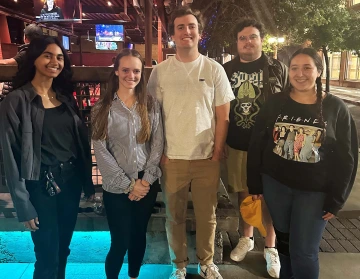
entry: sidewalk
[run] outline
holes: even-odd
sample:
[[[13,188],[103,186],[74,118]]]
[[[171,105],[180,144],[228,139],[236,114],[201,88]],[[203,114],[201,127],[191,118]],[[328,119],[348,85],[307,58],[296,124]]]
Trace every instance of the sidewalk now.
[[[360,106],[360,89],[354,88],[343,87],[335,86],[330,86],[330,93],[331,93],[340,98],[345,102],[348,103],[358,106]]]
[[[355,279],[359,278],[360,270],[360,254],[320,253],[320,279],[338,279],[342,278],[351,279]],[[250,252],[241,264],[229,264],[219,265],[220,271],[224,279],[251,279],[272,278],[266,274],[265,261],[261,252]],[[82,263],[68,263],[66,279],[105,279],[104,264],[99,262],[95,264],[91,263],[86,264]],[[32,279],[33,264],[25,263],[13,263],[11,264],[0,264],[0,270],[1,278],[8,279]],[[139,279],[168,279],[172,269],[170,265],[164,265],[147,264],[143,265]],[[187,279],[202,279],[197,273],[197,265],[189,265]],[[121,279],[128,279],[127,272],[128,265],[124,264],[119,277]]]
[[[360,89],[354,88],[343,87],[335,86],[330,86],[330,92],[336,96],[342,99],[343,101],[356,107],[349,107],[350,110],[353,115],[356,125],[357,125],[359,141],[360,141],[360,121],[359,123],[360,115],[360,108],[356,108],[359,106],[360,107]],[[343,209],[339,213],[339,218],[358,218],[360,215],[360,160],[356,179],[354,185],[353,189]]]

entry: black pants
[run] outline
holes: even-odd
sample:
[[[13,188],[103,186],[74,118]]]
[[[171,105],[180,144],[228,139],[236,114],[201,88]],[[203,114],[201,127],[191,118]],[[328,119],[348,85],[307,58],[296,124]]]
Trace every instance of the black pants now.
[[[104,191],[103,196],[111,237],[111,245],[110,250],[106,258],[105,268],[107,279],[117,279],[121,269],[126,252],[128,251],[128,262],[129,266],[128,275],[135,278],[139,276],[140,269],[145,252],[146,246],[146,237],[147,225],[151,215],[159,188],[158,180],[150,188],[149,192],[144,198],[139,201],[130,201],[127,194],[115,194]]]
[[[71,241],[77,218],[78,211],[81,192],[81,181],[74,165],[69,163],[65,163],[60,166],[50,168],[53,174],[57,183],[61,189],[61,193],[55,196],[50,197],[45,190],[46,180],[43,173],[49,168],[42,165],[41,172],[42,174],[39,181],[26,181],[26,186],[30,196],[30,200],[37,212],[39,221],[39,230],[30,233],[35,247],[34,248],[36,259],[35,267],[33,279],[65,279],[65,269],[68,255],[70,254],[69,246]]]

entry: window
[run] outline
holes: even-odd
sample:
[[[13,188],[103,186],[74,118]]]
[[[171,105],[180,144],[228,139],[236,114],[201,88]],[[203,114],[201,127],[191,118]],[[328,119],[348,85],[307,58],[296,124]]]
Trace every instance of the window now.
[[[341,57],[341,53],[337,52],[336,52],[329,54],[330,70],[330,78],[338,80],[339,78],[340,71]]]
[[[351,80],[356,80],[360,79],[360,73],[359,75],[360,69],[360,60],[358,56],[356,55],[352,55],[349,57],[348,70],[348,79]]]

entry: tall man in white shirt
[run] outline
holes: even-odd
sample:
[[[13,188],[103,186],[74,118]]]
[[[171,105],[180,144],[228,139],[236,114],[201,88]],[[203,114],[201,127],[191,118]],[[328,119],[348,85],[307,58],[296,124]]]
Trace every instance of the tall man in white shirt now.
[[[217,192],[219,184],[220,168],[219,162],[222,157],[229,121],[230,102],[234,97],[225,72],[220,64],[200,54],[198,50],[198,44],[203,25],[200,14],[186,7],[174,11],[169,26],[169,32],[176,45],[176,56],[172,57],[161,63],[153,69],[148,86],[149,92],[156,96],[162,106],[165,135],[165,150],[161,164],[163,175],[161,182],[166,208],[167,219],[166,228],[171,258],[174,268],[169,279],[185,279],[186,273],[186,267],[189,261],[187,254],[186,229],[186,217],[188,194],[190,186],[196,219],[196,246],[199,263],[198,272],[203,278],[214,279],[222,279],[217,267],[213,262],[216,222]]]

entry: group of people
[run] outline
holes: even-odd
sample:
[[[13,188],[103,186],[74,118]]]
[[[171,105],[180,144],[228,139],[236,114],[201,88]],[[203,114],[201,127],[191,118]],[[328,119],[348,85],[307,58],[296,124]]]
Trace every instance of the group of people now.
[[[105,261],[105,271],[108,279],[118,278],[126,252],[129,264],[128,274],[131,279],[138,278],[146,246],[146,229],[160,186],[166,209],[166,231],[173,270],[169,279],[185,279],[189,260],[187,252],[186,225],[187,204],[190,190],[196,218],[196,255],[199,261],[198,272],[202,278],[215,279],[223,278],[213,261],[216,224],[217,195],[220,177],[220,161],[226,162],[228,190],[238,196],[239,205],[247,197],[262,201],[263,220],[266,230],[264,255],[268,273],[275,278],[317,279],[319,275],[318,253],[321,236],[327,221],[335,216],[344,204],[353,185],[357,167],[358,146],[355,125],[345,104],[332,94],[323,92],[321,84],[322,62],[316,51],[309,48],[300,49],[291,57],[289,69],[280,62],[265,55],[262,51],[262,44],[265,34],[262,24],[253,19],[242,20],[235,28],[238,56],[223,66],[198,52],[198,44],[204,24],[200,14],[187,7],[173,11],[169,26],[169,32],[176,46],[176,55],[154,67],[146,86],[143,59],[136,50],[124,49],[116,57],[109,80],[109,86],[92,109],[91,136],[98,166],[103,178],[103,196],[111,238],[111,246]],[[90,200],[94,195],[94,188],[91,178],[91,158],[86,126],[80,119],[72,91],[70,60],[60,42],[51,36],[32,39],[28,47],[25,61],[13,80],[13,90],[0,105],[0,138],[4,156],[6,180],[20,221],[31,231],[36,257],[34,278],[64,279],[69,246],[76,222],[81,189]],[[254,246],[253,227],[244,222],[242,236],[230,256],[234,261],[241,261]],[[311,138],[309,146],[314,150],[314,159],[298,160],[302,150],[306,148],[307,130]]]

